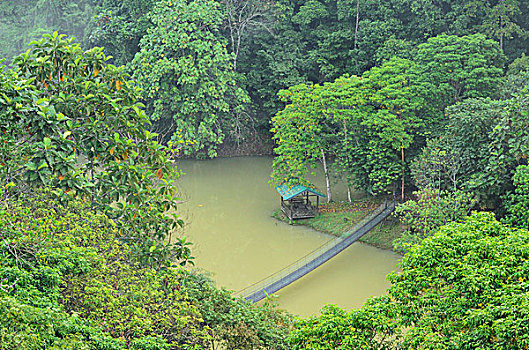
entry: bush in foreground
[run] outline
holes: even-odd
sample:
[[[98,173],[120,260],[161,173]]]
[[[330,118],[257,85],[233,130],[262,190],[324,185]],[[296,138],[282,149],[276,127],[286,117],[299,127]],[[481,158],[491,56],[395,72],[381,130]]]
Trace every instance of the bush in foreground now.
[[[507,213],[507,215],[504,221],[517,227],[529,229],[529,166],[525,165],[526,166],[517,166],[513,179],[513,183],[515,187],[514,191],[507,196],[506,197],[505,205]]]
[[[129,256],[135,252],[121,240],[119,231],[108,217],[92,209],[86,201],[57,195],[49,190],[44,192],[0,201],[0,349],[61,349],[65,348],[88,349],[203,349],[214,343],[223,343],[229,348],[249,347],[254,348],[285,348],[284,342],[290,321],[290,317],[269,307],[259,307],[231,297],[229,292],[216,289],[209,280],[176,267],[158,269],[142,266]]]
[[[159,344],[154,348],[199,348],[209,336],[208,328],[204,326],[199,311],[181,289],[178,280],[183,272],[178,269],[164,269],[159,271],[141,266],[129,259],[132,250],[120,241],[115,224],[104,215],[93,211],[85,201],[72,199],[61,203],[51,191],[1,203],[0,224],[3,243],[0,248],[0,276],[3,287],[0,293],[4,313],[8,315],[19,315],[3,318],[3,325],[18,335],[17,328],[25,329],[26,336],[41,339],[42,347],[46,348],[73,336],[89,348],[107,348],[102,344],[93,341],[92,332],[66,331],[72,329],[93,326],[107,338],[112,337],[121,341],[113,341],[114,348],[134,346],[138,348],[152,348],[153,344]],[[60,329],[52,332],[45,326],[53,318],[52,328]]]
[[[422,243],[411,247],[401,262],[401,272],[390,275],[391,285],[386,296],[371,299],[362,309],[346,312],[334,307],[326,307],[320,316],[298,321],[288,340],[293,349],[373,349],[394,348],[417,349],[521,349],[529,347],[529,232],[501,225],[491,213],[474,213],[462,223],[452,223],[441,228],[434,236],[426,238]]]

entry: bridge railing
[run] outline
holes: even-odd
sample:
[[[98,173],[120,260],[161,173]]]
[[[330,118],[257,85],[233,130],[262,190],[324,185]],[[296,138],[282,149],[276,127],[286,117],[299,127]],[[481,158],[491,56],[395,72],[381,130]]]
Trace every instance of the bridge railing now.
[[[326,253],[337,247],[337,245],[385,210],[388,206],[388,202],[386,201],[358,222],[349,230],[341,236],[330,240],[311,252],[296,261],[273,274],[233,294],[246,298],[251,295],[265,289],[274,283],[286,277],[311,262],[319,258]]]

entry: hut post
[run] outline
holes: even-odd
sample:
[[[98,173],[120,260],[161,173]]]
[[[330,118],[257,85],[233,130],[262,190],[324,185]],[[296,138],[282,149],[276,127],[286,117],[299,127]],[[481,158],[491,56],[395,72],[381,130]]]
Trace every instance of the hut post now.
[[[290,225],[294,224],[293,223],[293,210],[292,199],[287,200],[289,201],[288,210],[289,214],[288,216],[290,220]]]

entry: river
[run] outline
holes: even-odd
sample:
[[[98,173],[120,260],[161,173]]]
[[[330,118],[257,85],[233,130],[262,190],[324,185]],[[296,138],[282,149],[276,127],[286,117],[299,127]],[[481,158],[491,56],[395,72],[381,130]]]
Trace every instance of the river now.
[[[178,207],[178,213],[185,222],[184,233],[193,242],[192,251],[197,267],[209,271],[218,285],[237,291],[272,274],[322,245],[332,237],[302,226],[290,226],[271,217],[271,213],[279,207],[279,195],[268,183],[272,159],[267,157],[239,157],[202,161],[190,160],[178,161],[178,167],[186,174],[178,180],[180,196],[185,202]],[[279,306],[297,315],[304,316],[316,314],[324,304],[334,304],[347,308],[360,307],[368,297],[383,294],[389,285],[385,276],[396,269],[399,255],[363,244],[356,243],[324,265],[277,293]],[[345,197],[343,191],[336,194],[338,199]],[[315,180],[317,186],[323,182],[320,177]]]

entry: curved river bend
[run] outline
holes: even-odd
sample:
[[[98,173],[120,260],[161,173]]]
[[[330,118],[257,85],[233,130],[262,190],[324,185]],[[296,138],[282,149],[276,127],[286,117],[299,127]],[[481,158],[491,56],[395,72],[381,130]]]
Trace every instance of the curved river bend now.
[[[239,157],[200,161],[179,161],[178,166],[186,175],[179,179],[180,196],[185,202],[178,207],[178,212],[185,222],[184,233],[193,242],[192,251],[198,267],[211,272],[218,285],[237,291],[264,278],[299,259],[332,238],[308,228],[281,223],[270,216],[279,205],[279,195],[268,183],[272,159],[267,157]],[[356,242],[345,251],[324,265],[277,293],[280,307],[300,316],[315,315],[324,304],[334,304],[347,308],[360,307],[368,297],[383,294],[389,285],[385,276],[396,269],[399,255]],[[315,179],[316,184],[321,186],[322,179]],[[338,199],[345,196],[337,192]]]

